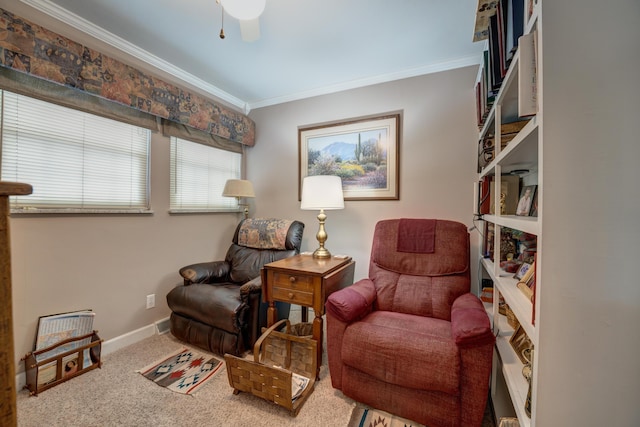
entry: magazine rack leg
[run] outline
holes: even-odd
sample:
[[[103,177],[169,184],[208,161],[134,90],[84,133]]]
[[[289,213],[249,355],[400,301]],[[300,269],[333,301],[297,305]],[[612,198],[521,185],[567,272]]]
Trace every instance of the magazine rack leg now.
[[[15,371],[15,360],[13,334],[11,280],[10,243],[9,234],[9,204],[8,195],[26,195],[31,194],[32,190],[31,186],[26,184],[6,182],[0,182],[0,359],[8,363],[0,363],[0,425],[9,427],[17,425]]]

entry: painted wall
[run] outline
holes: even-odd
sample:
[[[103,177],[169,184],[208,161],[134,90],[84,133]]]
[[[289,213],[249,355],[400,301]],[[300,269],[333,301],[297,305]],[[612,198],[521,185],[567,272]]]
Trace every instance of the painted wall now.
[[[640,88],[637,81],[640,62],[640,1],[627,0],[604,3],[593,0],[569,0],[561,2],[545,1],[543,5],[543,42],[542,61],[544,165],[542,271],[539,325],[540,332],[536,414],[536,426],[640,426],[640,366],[637,359],[640,346],[640,289],[637,272],[640,207],[640,147],[638,132]],[[570,26],[575,22],[581,30]]]
[[[477,67],[467,68],[432,74],[258,109],[249,113],[257,126],[256,146],[248,149],[247,164],[248,178],[253,181],[256,193],[252,208],[255,216],[293,217],[306,223],[303,250],[313,251],[318,246],[315,236],[318,229],[317,211],[300,211],[298,197],[298,127],[390,112],[402,111],[400,157],[400,201],[346,201],[344,210],[327,211],[326,231],[329,237],[325,245],[333,254],[348,254],[356,260],[356,279],[367,275],[372,233],[377,221],[388,218],[411,217],[438,218],[456,220],[471,226],[472,201],[476,162],[474,142],[477,138],[473,88]],[[474,278],[477,270],[477,244],[474,242],[472,268]]]
[[[302,250],[316,249],[317,212],[300,210],[298,199],[298,126],[392,111],[402,111],[400,159],[400,201],[347,202],[345,210],[328,212],[327,229],[329,236],[327,247],[334,253],[350,254],[357,262],[356,277],[364,277],[367,272],[372,230],[378,219],[397,217],[428,217],[454,219],[471,226],[471,204],[475,162],[473,142],[476,136],[473,85],[476,69],[470,67],[374,86],[256,110],[251,114],[257,125],[257,144],[246,152],[248,178],[253,181],[257,197],[251,201],[251,215],[301,219],[307,225]],[[22,370],[19,358],[31,350],[39,316],[89,308],[97,312],[95,327],[105,341],[120,336],[169,316],[165,295],[180,279],[177,269],[190,263],[223,258],[231,238],[239,214],[191,215],[169,215],[169,139],[153,133],[151,152],[151,198],[154,215],[94,216],[15,216],[11,218],[14,329],[17,367]],[[147,294],[156,294],[156,308],[147,310],[145,306]]]
[[[169,139],[157,133],[152,135],[151,154],[151,202],[154,215],[90,215],[56,216],[46,215],[14,216],[10,219],[12,255],[14,333],[17,367],[22,372],[23,364],[17,362],[26,353],[32,350],[39,316],[84,309],[93,309],[96,313],[94,327],[105,341],[151,324],[170,315],[165,296],[181,279],[178,273],[179,268],[191,263],[223,258],[231,241],[234,229],[241,216],[233,213],[209,215],[169,215]],[[156,294],[156,308],[146,310],[146,298],[148,294]]]

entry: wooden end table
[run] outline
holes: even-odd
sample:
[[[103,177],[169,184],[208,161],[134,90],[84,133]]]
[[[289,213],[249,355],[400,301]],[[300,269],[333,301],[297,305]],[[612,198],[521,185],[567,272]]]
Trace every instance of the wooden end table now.
[[[355,262],[349,257],[334,257],[323,259],[318,259],[306,254],[300,254],[264,265],[262,272],[263,298],[268,303],[267,320],[269,326],[273,325],[276,321],[275,301],[285,302],[302,306],[302,321],[307,322],[307,311],[309,307],[314,310],[315,316],[313,323],[313,338],[318,342],[317,351],[318,368],[315,379],[319,379],[319,372],[322,361],[323,331],[323,318],[326,298],[332,293],[353,284]]]

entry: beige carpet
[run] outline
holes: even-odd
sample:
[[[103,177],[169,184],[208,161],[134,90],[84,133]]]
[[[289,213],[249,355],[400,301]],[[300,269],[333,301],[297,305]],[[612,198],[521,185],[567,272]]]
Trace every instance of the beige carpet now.
[[[193,395],[179,394],[154,384],[135,371],[186,345],[169,334],[153,336],[130,346],[103,357],[103,366],[43,392],[36,397],[31,397],[26,390],[19,391],[17,397],[18,427],[119,426],[153,427],[176,426],[318,426],[348,426],[356,402],[331,387],[325,352],[318,382],[315,389],[296,417],[292,417],[287,410],[246,393],[233,396],[225,368]]]
[[[320,379],[314,391],[295,418],[291,416],[287,410],[246,393],[233,396],[225,368],[193,395],[184,395],[176,393],[154,384],[134,371],[185,345],[168,334],[154,336],[104,357],[102,368],[94,370],[43,392],[36,397],[30,397],[27,391],[20,391],[17,397],[18,425],[22,427],[67,426],[210,426],[346,426],[356,403],[331,387],[326,361],[321,368]]]

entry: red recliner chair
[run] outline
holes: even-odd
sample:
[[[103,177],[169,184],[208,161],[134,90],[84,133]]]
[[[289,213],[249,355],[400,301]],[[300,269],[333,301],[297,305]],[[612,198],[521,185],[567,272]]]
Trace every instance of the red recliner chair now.
[[[356,401],[432,427],[447,426],[481,426],[487,400],[494,341],[489,319],[479,298],[470,293],[469,237],[466,225],[446,220],[414,219],[393,219],[378,222],[375,229],[369,268],[369,277],[331,295],[326,302],[328,360],[332,385]]]

